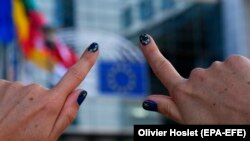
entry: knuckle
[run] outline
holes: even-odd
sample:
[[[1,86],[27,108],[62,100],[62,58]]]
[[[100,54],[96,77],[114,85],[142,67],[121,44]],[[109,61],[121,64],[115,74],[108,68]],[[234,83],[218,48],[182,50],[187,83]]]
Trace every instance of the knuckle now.
[[[232,65],[237,64],[239,62],[246,60],[247,58],[243,56],[237,55],[233,55],[229,57],[228,57],[225,62],[226,63]]]
[[[12,83],[11,84],[11,88],[19,88],[23,87],[23,84],[21,82],[17,81],[16,81]]]
[[[220,68],[218,67],[222,66],[222,62],[218,61],[216,61],[212,63],[211,68]]]
[[[6,82],[4,87],[3,85],[2,85],[4,88],[3,91],[8,92],[14,91],[18,91],[22,90],[23,84],[19,82],[15,81],[16,82]]]
[[[30,83],[27,87],[34,89],[39,89],[43,87],[39,84],[33,83],[31,85]]]
[[[32,83],[30,84],[29,84],[25,87],[31,88],[36,87],[37,84],[36,83]]]
[[[197,78],[203,77],[202,78],[205,76],[205,69],[201,68],[196,68],[192,70],[190,74],[190,79]]]
[[[1,80],[0,83],[2,85],[11,85],[12,83],[12,82],[5,80]]]
[[[42,92],[46,89],[42,88],[44,87],[39,84],[33,83],[31,84],[30,84],[26,86],[28,95],[30,93],[37,93],[42,91]]]
[[[10,83],[12,82],[4,79],[0,79],[0,82],[3,83]]]

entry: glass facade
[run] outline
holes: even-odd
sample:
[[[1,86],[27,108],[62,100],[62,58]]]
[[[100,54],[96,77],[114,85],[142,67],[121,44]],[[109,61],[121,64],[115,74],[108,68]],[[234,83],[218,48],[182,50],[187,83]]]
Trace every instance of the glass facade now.
[[[131,7],[126,7],[128,8],[125,8],[123,12],[121,18],[123,19],[121,21],[123,22],[121,23],[125,29],[126,28],[127,28],[132,25],[133,19],[132,11]]]
[[[175,1],[173,0],[161,0],[161,9],[164,10],[170,9],[174,8],[175,4]]]
[[[55,11],[55,15],[56,19],[55,24],[56,22],[59,27],[67,28],[72,27],[74,27],[75,26],[75,22],[74,17],[75,19],[74,6],[75,8],[74,4],[74,0],[56,0],[55,9],[54,7]]]
[[[139,7],[140,12],[140,16],[141,20],[142,20],[144,21],[149,20],[153,17],[154,13],[154,4],[153,6],[154,2],[151,0],[142,0]]]

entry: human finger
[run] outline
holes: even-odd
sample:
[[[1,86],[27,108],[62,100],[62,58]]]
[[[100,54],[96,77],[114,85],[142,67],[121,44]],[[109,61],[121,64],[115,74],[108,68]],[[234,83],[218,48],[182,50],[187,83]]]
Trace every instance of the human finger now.
[[[92,43],[86,50],[80,58],[78,62],[69,69],[68,71],[58,83],[52,90],[54,93],[60,95],[60,97],[64,98],[65,99],[71,92],[75,90],[78,86],[84,79],[94,64],[97,58],[98,54],[98,49],[99,47],[97,43]]]
[[[161,81],[168,89],[171,92],[176,83],[183,79],[173,66],[161,53],[156,44],[151,36],[147,34],[144,34],[140,36],[141,49],[144,55],[152,69],[156,75]]]

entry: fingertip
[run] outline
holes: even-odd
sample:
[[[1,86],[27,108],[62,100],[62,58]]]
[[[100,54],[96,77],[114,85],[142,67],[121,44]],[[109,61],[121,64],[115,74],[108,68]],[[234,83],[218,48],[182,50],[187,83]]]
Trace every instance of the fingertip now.
[[[159,51],[158,47],[154,41],[154,40],[149,34],[145,33],[143,34],[142,34],[139,36],[140,48],[142,51],[144,55],[149,62],[150,63],[151,63],[152,55],[153,54],[159,54],[160,51]]]
[[[90,62],[91,66],[94,65],[95,61],[96,61],[97,57],[99,54],[99,44],[96,42],[94,42],[90,44],[87,48],[83,54],[81,58],[84,58],[85,62],[88,61],[86,62]]]
[[[87,49],[89,52],[94,53],[98,51],[99,49],[99,44],[95,42],[94,42],[91,44],[90,45]]]
[[[148,34],[143,34],[139,37],[140,43],[140,45],[142,52],[144,55],[147,61],[151,67],[153,71],[163,84],[167,87],[170,92],[175,85],[175,84],[180,81],[183,80],[182,77],[177,71],[168,59],[164,56],[163,55],[152,37]]]
[[[84,98],[78,98],[82,96],[81,95],[84,97],[84,94],[82,94],[83,92],[85,90],[79,89],[78,89],[74,91],[69,95],[64,103],[64,105],[62,105],[62,107],[54,126],[53,129],[52,133],[54,133],[54,135],[60,134],[73,122],[76,117],[79,110],[79,105],[78,101],[81,102],[83,102]]]
[[[146,110],[150,111],[154,111],[158,112],[167,117],[175,121],[180,122],[182,121],[181,115],[179,110],[176,104],[170,96],[162,95],[151,95],[147,97],[147,98],[143,103],[143,108]]]
[[[86,56],[88,54],[97,54],[98,56],[99,52],[98,54],[99,50],[99,44],[96,42],[92,42],[82,54],[80,58],[81,59],[85,57],[83,56]]]
[[[157,103],[151,100],[145,100],[142,104],[143,109],[150,111],[158,111],[158,108]]]
[[[76,89],[78,90],[75,90],[69,94],[65,101],[65,105],[71,106],[69,105],[79,105],[75,103],[78,103],[78,98],[79,100],[80,94],[81,96],[84,90],[80,89]]]
[[[74,91],[67,97],[65,104],[65,105],[68,104],[68,106],[71,105],[76,105],[81,106],[85,99],[86,99],[87,95],[87,91],[82,89],[78,89]]]
[[[139,39],[141,46],[146,46],[151,43],[151,39],[149,34],[143,33],[145,34],[141,34],[139,37]]]
[[[83,102],[85,99],[87,95],[87,91],[83,90],[82,90],[78,96],[77,101],[78,105],[80,106]]]

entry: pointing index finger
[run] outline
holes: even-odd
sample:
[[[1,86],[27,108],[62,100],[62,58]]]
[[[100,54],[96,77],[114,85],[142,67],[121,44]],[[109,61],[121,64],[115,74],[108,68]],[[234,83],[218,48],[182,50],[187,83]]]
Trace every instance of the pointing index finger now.
[[[170,62],[162,55],[152,37],[147,34],[144,34],[140,36],[141,48],[143,53],[147,60],[153,71],[156,75],[161,81],[168,89],[171,92],[176,83],[182,80],[183,79]]]
[[[92,43],[88,48],[83,54],[80,58],[78,62],[70,68],[67,72],[54,88],[51,90],[58,94],[62,97],[66,98],[69,94],[77,88],[79,84],[83,81],[87,74],[90,70],[94,64],[97,58],[98,54],[98,49],[99,47],[97,43]]]

